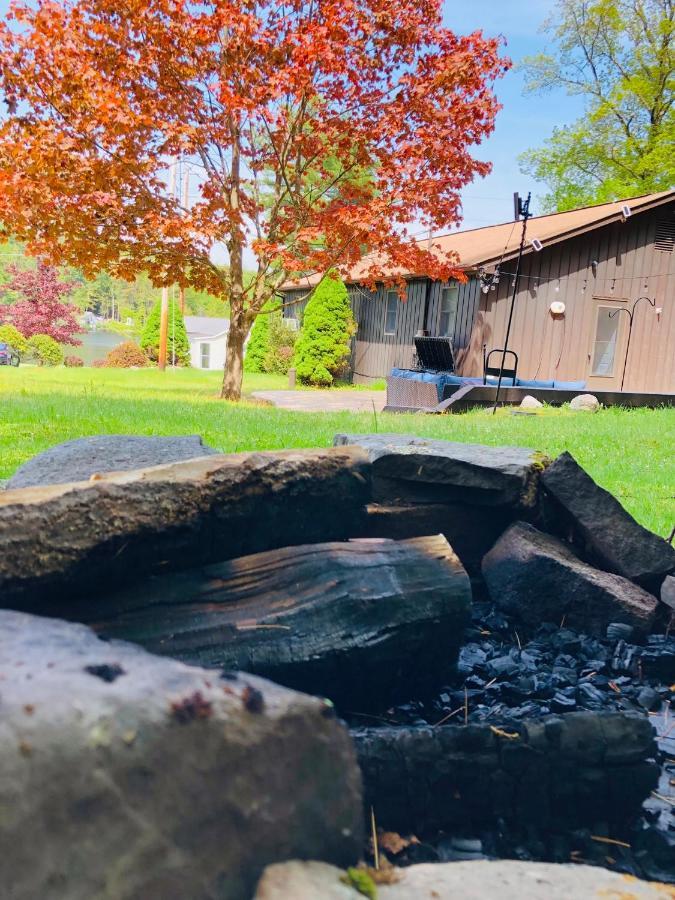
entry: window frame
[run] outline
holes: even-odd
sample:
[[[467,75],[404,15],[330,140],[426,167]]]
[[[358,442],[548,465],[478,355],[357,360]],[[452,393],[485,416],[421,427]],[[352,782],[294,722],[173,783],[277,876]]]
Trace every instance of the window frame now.
[[[441,289],[441,293],[439,305],[438,324],[438,337],[448,337],[454,340],[454,335],[456,330],[459,307],[459,285],[456,281],[445,286]],[[452,308],[445,313],[443,308],[444,300],[449,295],[454,297],[454,314],[451,319]],[[448,318],[448,326],[445,332],[442,328],[443,317],[447,314]],[[452,328],[449,327],[452,321]]]
[[[386,292],[383,333],[386,336],[392,336],[396,334],[398,322],[398,305],[400,302],[398,291],[394,289]],[[393,296],[395,304],[393,308],[394,319],[393,326],[393,330],[388,330],[389,319],[390,315],[390,301]]]
[[[617,304],[616,306],[603,303],[598,303],[595,312],[595,323],[592,343],[591,356],[590,377],[612,379],[616,377],[616,370],[617,356],[621,341],[621,333],[622,327],[621,322],[623,317],[619,314],[622,307]],[[598,342],[598,329],[601,311],[606,311],[608,314],[614,311],[616,320],[616,328],[613,354],[611,361],[611,368],[609,372],[596,372],[596,349]]]
[[[203,342],[200,342],[199,347],[200,369],[210,369],[210,359],[211,343],[207,341]],[[204,365],[204,352],[206,349],[206,356],[207,366]]]

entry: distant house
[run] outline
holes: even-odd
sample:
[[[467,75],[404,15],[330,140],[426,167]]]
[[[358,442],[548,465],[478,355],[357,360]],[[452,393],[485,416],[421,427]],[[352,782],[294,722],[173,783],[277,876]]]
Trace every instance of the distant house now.
[[[591,390],[619,390],[626,361],[625,390],[649,392],[675,392],[675,190],[529,219],[527,226],[527,240],[509,345],[519,356],[518,373],[521,378],[564,382],[585,381]],[[514,221],[435,237],[432,243],[457,254],[467,281],[442,283],[418,276],[408,278],[406,303],[400,302],[396,291],[381,284],[372,292],[359,283],[359,265],[345,276],[358,328],[352,344],[351,365],[354,382],[367,383],[389,375],[393,367],[410,368],[415,362],[414,337],[419,331],[452,339],[459,376],[482,377],[484,352],[504,346],[521,225]],[[283,288],[288,304],[283,315],[291,319],[300,316],[316,279],[309,277]],[[635,300],[649,297],[636,308],[628,345],[630,317]]]
[[[213,370],[222,370],[225,365],[227,341],[230,323],[229,319],[212,317],[186,316],[184,320],[190,347],[191,366],[195,368]]]

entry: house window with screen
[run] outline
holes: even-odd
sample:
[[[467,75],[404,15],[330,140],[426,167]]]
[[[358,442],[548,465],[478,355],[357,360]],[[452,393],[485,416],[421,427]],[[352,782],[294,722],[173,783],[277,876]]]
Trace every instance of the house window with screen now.
[[[399,300],[398,292],[394,290],[387,291],[385,318],[384,334],[388,335],[392,335],[396,333],[397,316]]]
[[[611,377],[614,372],[615,358],[619,334],[619,330],[621,317],[616,307],[599,306],[597,312],[596,331],[593,351],[592,376]]]
[[[200,364],[201,368],[206,369],[210,368],[210,343],[200,343]]]
[[[441,297],[439,324],[439,336],[447,336],[452,338],[454,334],[456,322],[458,305],[458,284],[452,284],[442,290]]]

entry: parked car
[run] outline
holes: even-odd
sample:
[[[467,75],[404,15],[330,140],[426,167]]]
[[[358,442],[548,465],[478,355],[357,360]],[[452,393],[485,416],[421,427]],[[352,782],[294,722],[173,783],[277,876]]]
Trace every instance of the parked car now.
[[[20,363],[20,354],[7,343],[0,342],[0,365],[10,365],[18,367]]]

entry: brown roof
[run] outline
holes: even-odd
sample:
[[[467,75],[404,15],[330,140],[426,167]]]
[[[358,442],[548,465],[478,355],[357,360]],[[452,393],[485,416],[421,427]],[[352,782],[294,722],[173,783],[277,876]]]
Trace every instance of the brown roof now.
[[[612,222],[621,220],[623,216],[622,207],[629,206],[633,215],[675,198],[675,189],[656,193],[532,218],[528,220],[526,252],[533,252],[531,241],[537,239],[545,246],[562,241]],[[521,235],[521,223],[511,221],[506,223],[436,236],[432,240],[442,253],[454,252],[458,255],[461,267],[468,271],[511,258],[517,254]],[[315,276],[307,276],[294,284],[288,283],[283,288],[314,286],[319,279]],[[359,281],[359,273],[365,266],[365,257],[347,276],[347,282]],[[428,241],[426,237],[417,241],[422,244]]]

